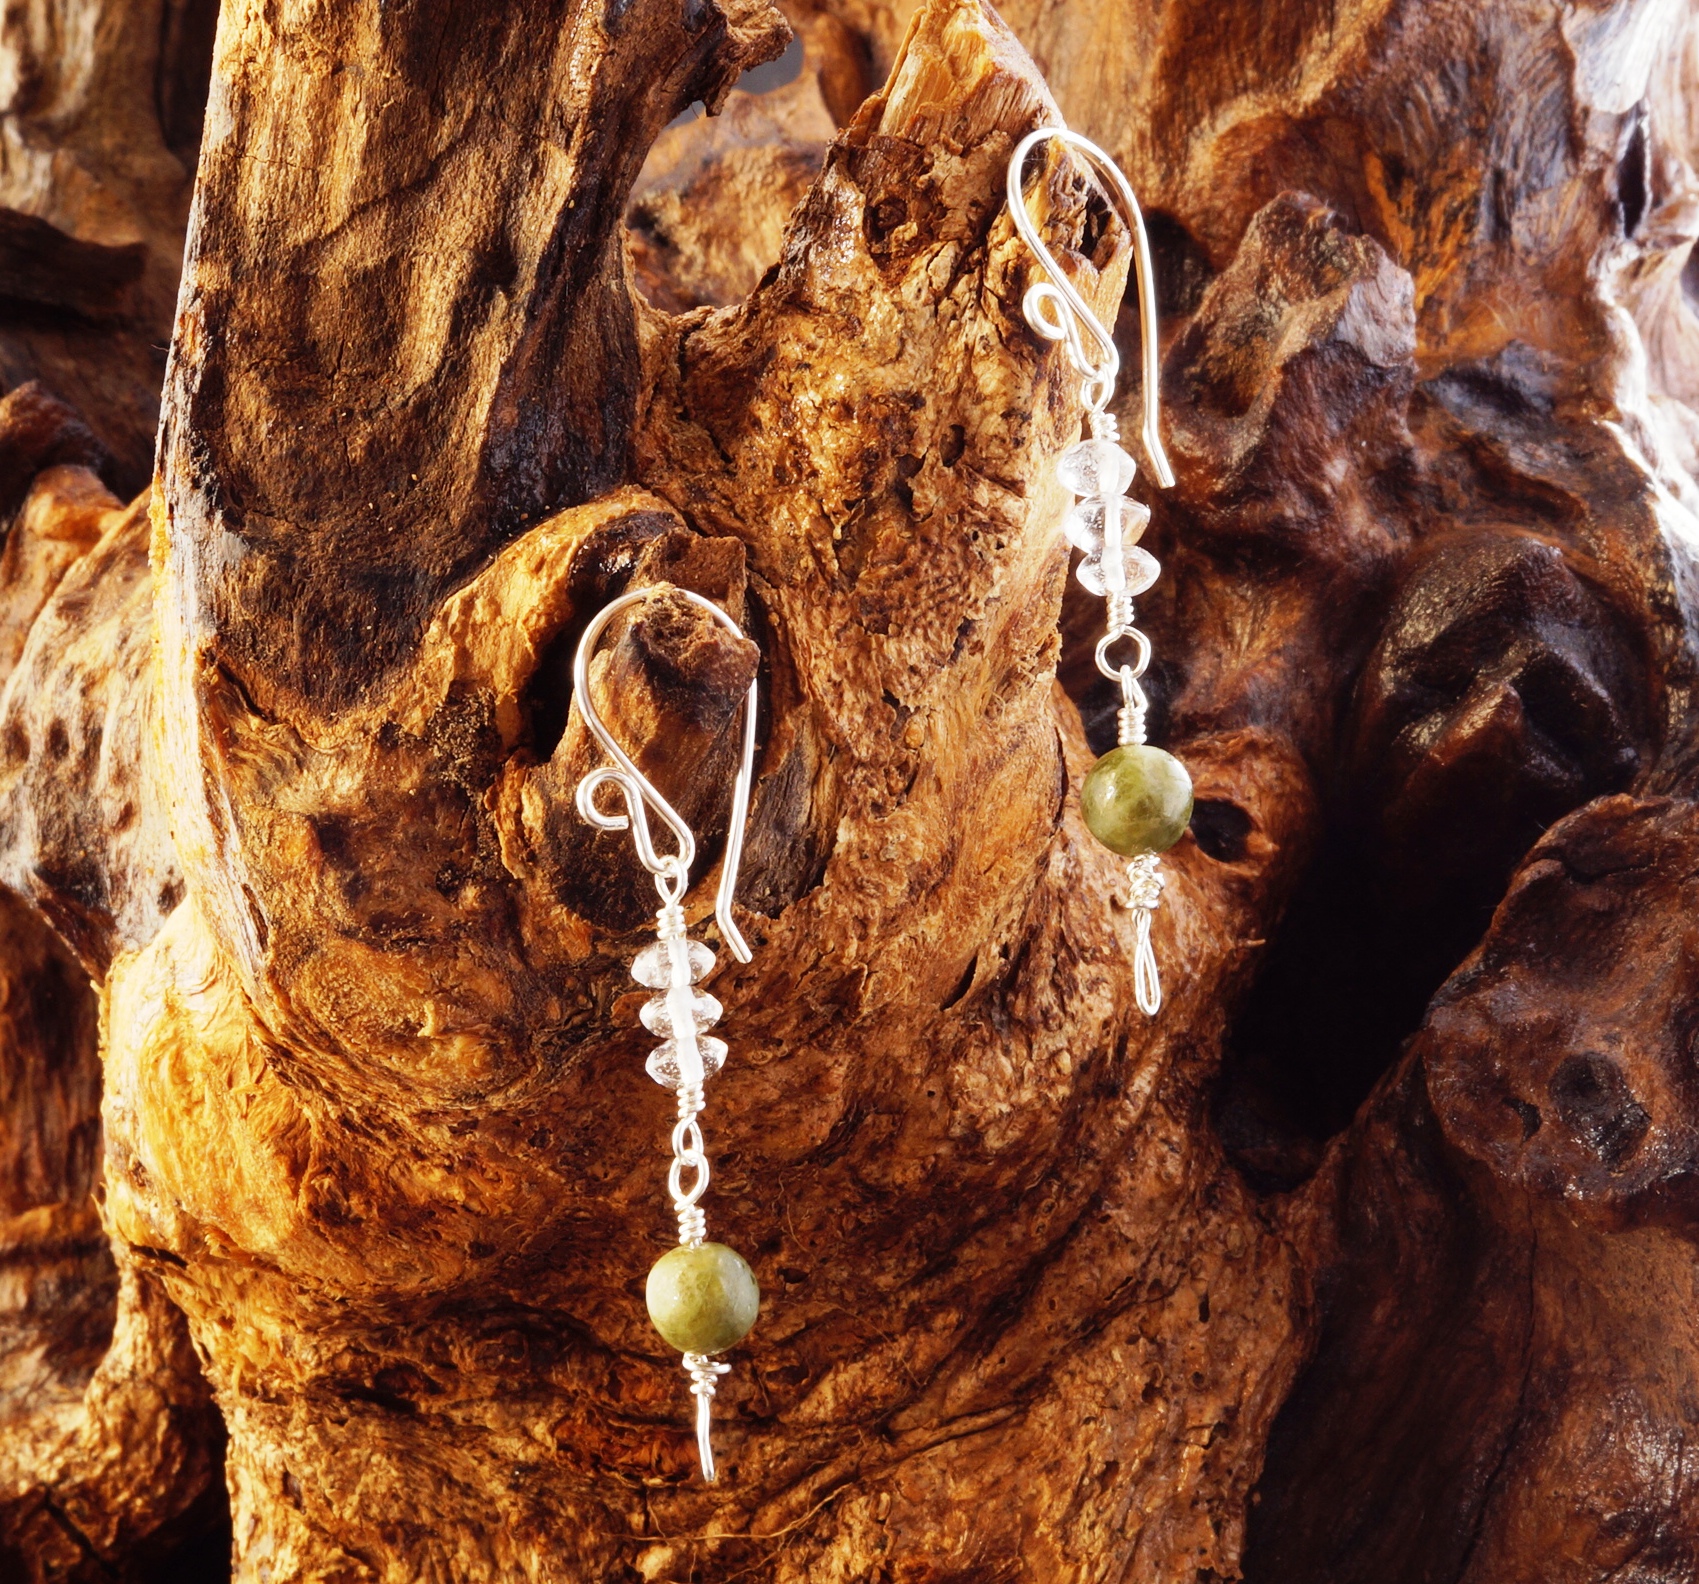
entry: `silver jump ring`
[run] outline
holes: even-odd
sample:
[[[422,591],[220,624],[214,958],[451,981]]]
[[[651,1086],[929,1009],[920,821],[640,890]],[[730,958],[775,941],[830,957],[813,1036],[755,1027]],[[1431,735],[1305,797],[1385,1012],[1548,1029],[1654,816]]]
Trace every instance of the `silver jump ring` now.
[[[1128,671],[1134,678],[1143,677],[1154,654],[1150,639],[1140,630],[1128,627],[1107,632],[1096,645],[1096,663],[1101,675],[1111,680],[1118,680]],[[1137,650],[1137,657],[1131,664],[1113,665],[1108,658],[1109,648],[1124,639],[1133,642]]]
[[[685,1209],[694,1207],[708,1187],[710,1175],[709,1163],[705,1157],[699,1156],[694,1159],[675,1158],[670,1166],[667,1180],[669,1193],[676,1209]],[[682,1174],[687,1168],[696,1171],[696,1178],[688,1192],[683,1187]]]

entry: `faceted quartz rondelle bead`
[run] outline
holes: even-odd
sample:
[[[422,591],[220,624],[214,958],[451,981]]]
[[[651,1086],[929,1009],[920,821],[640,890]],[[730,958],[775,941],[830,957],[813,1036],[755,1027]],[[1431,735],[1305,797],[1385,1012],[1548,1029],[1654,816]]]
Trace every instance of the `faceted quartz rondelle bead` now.
[[[646,1300],[651,1320],[663,1339],[683,1353],[713,1354],[732,1346],[749,1333],[759,1311],[759,1288],[750,1266],[736,1251],[721,1243],[707,1242],[697,1247],[677,1246],[657,1260],[647,1277]]]
[[[1151,518],[1149,507],[1124,496],[1089,497],[1076,503],[1064,517],[1063,530],[1070,543],[1089,554],[1099,554],[1104,550],[1111,513],[1119,530],[1120,542],[1125,546],[1133,545],[1140,539]]]
[[[1106,563],[1102,554],[1087,555],[1080,563],[1076,571],[1076,576],[1081,585],[1093,594],[1102,597],[1114,593],[1123,593],[1133,596],[1143,593],[1155,583],[1160,573],[1160,564],[1154,557],[1137,545],[1124,544],[1120,561],[1121,575],[1118,585],[1112,578],[1111,563]]]
[[[667,941],[655,941],[637,953],[631,968],[632,977],[639,984],[652,989],[664,989],[670,984],[671,944]],[[715,953],[703,943],[691,939],[680,943],[686,956],[689,980],[694,983],[706,976],[715,964]]]
[[[674,1027],[672,999],[665,994],[648,999],[639,1011],[640,1020],[651,1032],[664,1036],[674,1035],[677,1031]],[[715,1025],[723,1014],[723,1006],[716,998],[704,992],[692,990],[686,993],[685,1002],[689,1009],[691,1023],[697,1032],[704,1032]]]
[[[679,1043],[676,1039],[668,1038],[654,1048],[646,1060],[645,1066],[650,1078],[664,1087],[676,1089],[680,1086],[683,1076]],[[723,1068],[728,1051],[727,1043],[710,1035],[699,1035],[696,1043],[704,1080],[715,1077]]]
[[[1082,814],[1089,829],[1105,846],[1124,857],[1166,851],[1180,839],[1190,822],[1193,804],[1192,783],[1183,763],[1165,751],[1149,745],[1123,745],[1104,755],[1087,775],[1081,791]]]
[[[1080,441],[1069,447],[1058,461],[1057,476],[1066,487],[1079,496],[1119,495],[1124,493],[1137,473],[1134,459],[1121,447],[1111,440],[1093,438]]]

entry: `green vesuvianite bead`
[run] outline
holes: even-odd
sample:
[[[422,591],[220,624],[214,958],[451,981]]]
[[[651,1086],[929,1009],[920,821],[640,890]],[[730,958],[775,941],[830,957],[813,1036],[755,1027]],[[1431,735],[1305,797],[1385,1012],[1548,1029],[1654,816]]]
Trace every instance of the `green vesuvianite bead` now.
[[[744,1257],[726,1245],[709,1241],[697,1247],[675,1247],[656,1261],[647,1278],[646,1301],[650,1317],[660,1335],[679,1351],[712,1354],[732,1346],[746,1335],[757,1318],[760,1294],[756,1278]]]
[[[1192,783],[1182,762],[1163,750],[1149,745],[1126,745],[1115,748],[1098,760],[1084,781],[1081,794],[1082,814],[1089,829],[1106,847],[1125,856],[1166,851],[1178,841],[1189,825],[1193,804]]]

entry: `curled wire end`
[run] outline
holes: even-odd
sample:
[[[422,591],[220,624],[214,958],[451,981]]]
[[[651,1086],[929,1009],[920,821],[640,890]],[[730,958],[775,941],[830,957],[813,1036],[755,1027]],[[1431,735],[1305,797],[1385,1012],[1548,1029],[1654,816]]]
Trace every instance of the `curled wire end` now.
[[[1144,854],[1132,860],[1127,867],[1130,886],[1128,905],[1135,913],[1135,948],[1134,959],[1135,995],[1140,1008],[1147,1016],[1156,1017],[1162,1005],[1162,991],[1158,967],[1151,936],[1154,913],[1160,902],[1166,879],[1161,872],[1160,860],[1156,854]]]
[[[579,782],[575,796],[575,805],[580,817],[595,828],[605,831],[623,831],[631,826],[630,814],[605,812],[594,803],[596,794],[604,784],[614,784],[622,795],[627,809],[641,810],[641,793],[623,772],[613,767],[603,766],[590,771]]]
[[[1152,911],[1140,908],[1137,914],[1134,970],[1136,999],[1141,1009],[1147,1016],[1154,1017],[1159,1013],[1163,1000],[1158,967],[1151,940]]]
[[[1030,287],[1023,298],[1023,314],[1032,329],[1047,340],[1068,344],[1071,351],[1076,351],[1078,361],[1084,361],[1085,355],[1080,345],[1078,326],[1062,292],[1048,281],[1041,281]]]

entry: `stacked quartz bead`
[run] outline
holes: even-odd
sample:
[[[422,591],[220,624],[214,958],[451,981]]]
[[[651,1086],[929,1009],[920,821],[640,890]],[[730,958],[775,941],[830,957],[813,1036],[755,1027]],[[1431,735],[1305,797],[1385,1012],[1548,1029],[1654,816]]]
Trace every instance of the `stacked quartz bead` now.
[[[710,1407],[719,1377],[730,1368],[713,1357],[746,1336],[759,1310],[759,1288],[749,1265],[733,1248],[706,1240],[706,1217],[699,1202],[708,1185],[710,1170],[699,1120],[705,1105],[705,1083],[722,1069],[727,1052],[726,1042],[707,1034],[723,1013],[718,1000],[696,986],[713,968],[716,956],[705,944],[688,939],[683,911],[675,901],[658,910],[658,940],[638,953],[630,971],[639,985],[658,991],[639,1011],[644,1027],[663,1037],[645,1062],[649,1076],[678,1096],[667,1187],[678,1219],[679,1245],[656,1261],[647,1278],[646,1301],[652,1322],[665,1341],[680,1350],[697,1404],[697,1436],[704,1477],[715,1479],[710,1434]]]
[[[1164,885],[1159,856],[1182,837],[1193,812],[1190,776],[1178,759],[1146,743],[1147,699],[1140,681],[1151,659],[1151,642],[1133,624],[1133,599],[1156,583],[1161,565],[1137,543],[1150,519],[1149,508],[1125,496],[1137,470],[1133,459],[1118,443],[1114,416],[1095,409],[1089,413],[1092,436],[1071,446],[1059,460],[1058,477],[1079,499],[1064,520],[1064,534],[1084,555],[1075,573],[1083,587],[1107,600],[1107,629],[1095,652],[1099,672],[1119,685],[1123,702],[1118,714],[1118,746],[1096,762],[1081,788],[1082,815],[1095,837],[1113,851],[1130,858],[1128,904],[1135,914],[1135,991],[1141,1008],[1153,1017],[1161,1005],[1161,987],[1150,936],[1152,918]],[[1132,657],[1114,661],[1110,651],[1124,643],[1132,645]]]
[[[1137,544],[1150,520],[1150,509],[1125,495],[1137,472],[1134,460],[1111,436],[1095,436],[1072,445],[1061,458],[1056,472],[1065,486],[1080,498],[1068,513],[1063,526],[1068,541],[1085,554],[1075,574],[1083,587],[1097,596],[1138,595],[1155,583],[1161,569],[1158,561]]]
[[[663,992],[648,999],[640,1010],[639,1017],[646,1029],[664,1038],[647,1059],[646,1070],[657,1083],[676,1090],[694,1077],[696,1089],[722,1069],[728,1049],[724,1041],[705,1033],[718,1022],[724,1009],[715,997],[694,987],[713,970],[716,955],[706,944],[688,939],[681,907],[669,902],[657,913],[658,940],[638,953],[631,966],[632,978],[641,986]]]

